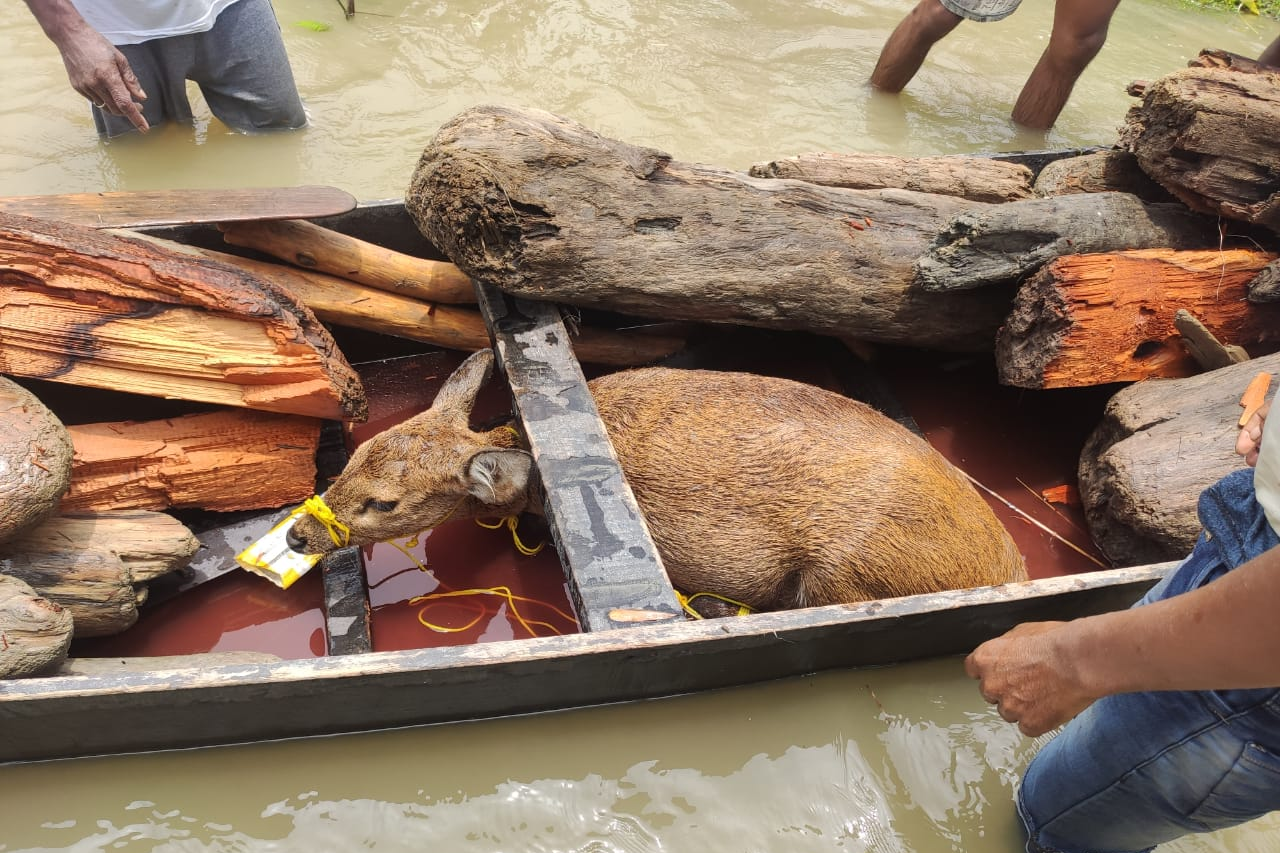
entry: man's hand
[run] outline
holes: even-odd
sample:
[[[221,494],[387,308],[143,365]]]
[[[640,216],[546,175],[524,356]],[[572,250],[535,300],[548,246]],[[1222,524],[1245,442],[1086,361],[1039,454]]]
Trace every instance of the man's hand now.
[[[59,46],[71,84],[76,91],[106,112],[125,117],[142,133],[150,129],[142,113],[140,101],[146,100],[146,95],[123,54],[95,30],[86,26],[78,29]]]
[[[982,644],[965,659],[965,670],[970,677],[978,680],[981,694],[986,701],[995,704],[1000,717],[1017,725],[1027,736],[1037,736],[1058,727],[1082,711],[1096,699],[1082,684],[1074,660],[1064,650],[1063,640],[1072,632],[1071,623],[1061,622],[1022,623],[1000,637]]]
[[[1261,440],[1263,425],[1269,411],[1270,403],[1266,403],[1254,414],[1241,430],[1238,436],[1235,449],[1236,453],[1244,457],[1246,463],[1250,466],[1256,466]]]

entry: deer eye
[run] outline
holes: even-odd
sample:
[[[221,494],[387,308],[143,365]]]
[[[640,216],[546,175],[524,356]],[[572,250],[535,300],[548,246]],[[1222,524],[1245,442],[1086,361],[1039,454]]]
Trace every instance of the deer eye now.
[[[364,502],[361,512],[367,512],[371,510],[381,512],[389,512],[395,509],[398,504],[397,500],[381,500],[370,498]]]

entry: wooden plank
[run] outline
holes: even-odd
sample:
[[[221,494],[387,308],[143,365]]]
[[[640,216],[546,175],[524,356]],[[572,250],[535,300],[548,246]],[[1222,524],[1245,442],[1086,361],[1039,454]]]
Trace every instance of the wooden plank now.
[[[563,563],[580,624],[589,631],[682,618],[682,610],[598,414],[580,366],[573,356],[568,334],[555,305],[515,299],[489,284],[478,284],[477,294],[542,480],[547,515]]]
[[[829,669],[881,665],[963,653],[1023,621],[1072,618],[1129,606],[1171,567],[1171,563],[872,602],[562,636],[370,655],[109,676],[57,677],[0,682],[0,761],[33,760],[348,732],[536,712],[673,695],[806,674]]]
[[[350,193],[327,185],[290,187],[229,189],[187,189],[23,196],[0,198],[0,211],[45,219],[54,219],[94,228],[143,227],[259,219],[285,219],[322,217],[340,214],[356,208],[356,200]]]
[[[364,564],[358,548],[351,547],[340,549],[326,556],[320,565],[324,589],[324,605],[328,655],[345,655],[358,654],[372,651],[371,632],[371,612]]]

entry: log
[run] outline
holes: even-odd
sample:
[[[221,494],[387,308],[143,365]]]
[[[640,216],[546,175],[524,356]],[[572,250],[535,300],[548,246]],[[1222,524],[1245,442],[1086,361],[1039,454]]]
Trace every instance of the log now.
[[[912,264],[948,219],[978,202],[901,190],[849,190],[791,180],[757,179],[740,172],[675,161],[668,154],[602,137],[569,120],[539,111],[490,106],[470,109],[446,123],[423,153],[406,196],[406,207],[425,236],[471,277],[521,297],[607,309],[638,316],[808,330],[842,337],[960,351],[988,351],[1011,294],[988,292],[929,294],[912,285]]]
[[[240,270],[213,261],[171,253],[141,241],[78,226],[0,213],[0,372],[79,385],[129,390],[135,393],[337,419],[363,420],[368,408],[358,378],[323,325],[291,295]]]
[[[1144,172],[1131,152],[1117,149],[1111,149],[1057,160],[1045,165],[1037,176],[1034,185],[1035,195],[1042,197],[1086,193],[1113,192],[1128,193],[1147,203],[1167,203],[1175,201],[1174,197]]]
[[[752,177],[796,179],[819,185],[857,189],[878,189],[895,188],[957,197],[985,203],[1000,203],[1033,197],[1031,170],[1024,165],[982,157],[956,155],[912,158],[860,153],[812,153],[754,164],[747,171]]]
[[[0,544],[52,515],[58,509],[58,500],[69,487],[72,464],[72,443],[64,425],[33,393],[4,377],[0,377]]]
[[[1280,230],[1280,149],[1274,142],[1280,135],[1280,72],[1260,66],[1252,71],[1237,67],[1183,68],[1146,86],[1141,103],[1129,109],[1119,142],[1134,153],[1143,170],[1193,210]]]
[[[1280,373],[1280,354],[1273,354],[1182,379],[1144,381],[1122,389],[1108,402],[1102,419],[1082,448],[1078,471],[1081,496],[1092,539],[1117,566],[1184,558],[1189,553],[1200,530],[1195,504],[1202,490],[1245,463],[1234,451],[1241,396],[1258,372]]]
[[[1244,300],[1246,284],[1274,255],[1245,249],[1217,251],[1150,250],[1064,257],[1048,265],[1020,289],[1008,320],[996,339],[997,372],[1001,383],[1024,388],[1058,388],[1141,380],[1150,377],[1184,377],[1198,372],[1196,361],[1184,348],[1173,318],[1180,307],[1190,311],[1221,343],[1241,346],[1256,356],[1280,349],[1280,306],[1255,306]]]
[[[200,546],[199,540],[177,520],[163,513],[132,511],[124,512],[57,516],[0,547],[0,571],[25,581],[41,595],[72,613],[75,638],[116,634],[137,623],[138,608],[147,598],[146,582],[186,566]]]
[[[242,410],[223,410],[153,421],[85,424],[67,428],[75,448],[70,487],[61,503],[61,513],[137,509],[158,511],[170,508],[199,508],[221,512],[279,507],[302,502],[315,493],[320,421],[312,418]]]
[[[1269,262],[1248,285],[1248,299],[1253,302],[1275,302],[1280,301],[1280,260]]]
[[[1181,337],[1184,348],[1202,370],[1213,370],[1231,364],[1249,360],[1250,356],[1241,346],[1223,344],[1204,325],[1199,319],[1185,309],[1178,309],[1174,315],[1174,327]]]
[[[178,252],[186,252],[244,268],[256,276],[290,292],[325,322],[469,352],[491,346],[491,338],[478,309],[451,305],[440,305],[362,285],[339,277],[180,244],[140,235]],[[626,332],[580,326],[572,336],[571,345],[580,361],[611,366],[636,366],[653,363],[685,348],[684,337],[642,331]]]
[[[1131,194],[1104,192],[1036,199],[962,212],[952,219],[915,263],[916,282],[927,291],[942,292],[1019,283],[1055,258],[1078,254],[1161,247],[1183,249],[1218,247],[1221,238],[1212,220],[1189,211],[1179,204],[1147,204]]]
[[[373,288],[432,303],[475,304],[476,298],[471,280],[452,263],[416,258],[307,222],[296,220],[252,221],[225,223],[219,227],[225,241],[232,245],[255,249],[307,270],[338,276]]]
[[[72,637],[72,615],[62,607],[42,597],[23,580],[0,573],[0,679],[31,676],[55,668],[66,658]]]

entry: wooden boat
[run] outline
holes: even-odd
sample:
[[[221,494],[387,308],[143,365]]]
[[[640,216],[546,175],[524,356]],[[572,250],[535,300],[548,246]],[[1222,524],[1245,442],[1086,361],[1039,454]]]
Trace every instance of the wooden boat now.
[[[353,548],[337,552],[323,564],[329,654],[315,659],[230,663],[216,656],[156,662],[157,668],[0,681],[0,761],[35,760],[308,736],[473,719],[638,700],[807,674],[827,669],[872,666],[961,653],[1023,621],[1069,618],[1128,606],[1162,575],[1168,565],[1092,571],[1011,584],[863,603],[702,621],[685,620],[617,462],[597,448],[607,445],[558,308],[521,300],[480,284],[480,304],[545,485],[550,526],[582,632],[576,634],[402,651],[373,651],[369,631],[369,606],[361,555]],[[412,254],[439,257],[417,232],[399,202],[370,203],[320,221],[323,225]],[[224,248],[212,225],[191,224],[148,228],[159,236]]]

